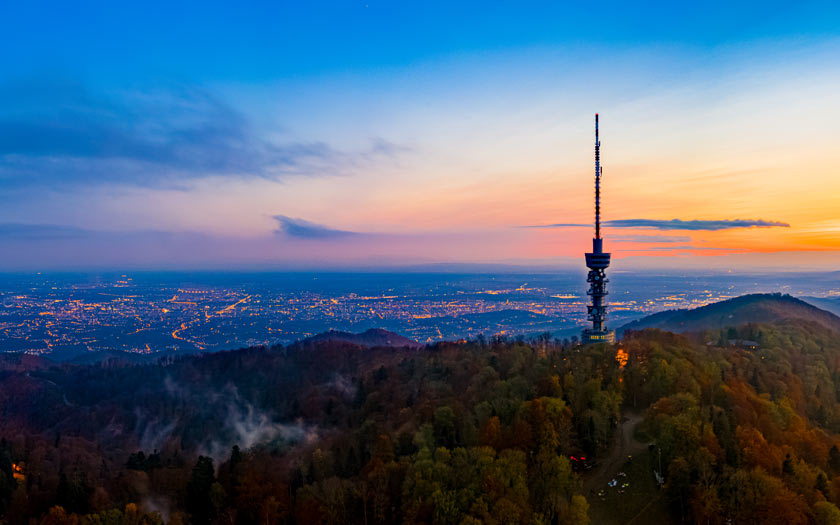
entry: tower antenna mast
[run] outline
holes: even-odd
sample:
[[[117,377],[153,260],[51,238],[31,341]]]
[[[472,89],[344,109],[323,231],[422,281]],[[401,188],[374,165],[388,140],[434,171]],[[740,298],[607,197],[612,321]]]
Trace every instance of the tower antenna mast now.
[[[595,238],[600,240],[600,180],[602,173],[602,169],[600,165],[600,152],[599,129],[599,116],[596,112],[595,119]]]

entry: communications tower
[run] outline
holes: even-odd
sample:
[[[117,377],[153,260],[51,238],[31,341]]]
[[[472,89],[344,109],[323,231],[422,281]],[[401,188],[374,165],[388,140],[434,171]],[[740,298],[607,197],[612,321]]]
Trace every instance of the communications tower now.
[[[592,253],[585,253],[586,265],[589,269],[587,282],[591,285],[587,293],[591,298],[591,303],[588,307],[588,319],[592,322],[592,326],[583,330],[582,339],[583,344],[615,341],[615,332],[606,328],[606,313],[605,298],[608,294],[606,287],[607,281],[605,271],[610,265],[610,253],[603,253],[603,241],[600,235],[600,181],[602,174],[600,163],[599,118],[596,112],[595,119],[595,235],[593,243]]]

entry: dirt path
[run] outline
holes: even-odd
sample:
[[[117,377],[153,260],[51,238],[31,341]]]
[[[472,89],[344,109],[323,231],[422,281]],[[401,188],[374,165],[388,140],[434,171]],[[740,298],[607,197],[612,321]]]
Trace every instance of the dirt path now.
[[[609,454],[601,460],[596,468],[584,476],[583,483],[584,494],[589,494],[592,490],[603,488],[617,473],[627,460],[627,456],[637,454],[646,450],[648,445],[635,440],[634,435],[635,427],[643,420],[644,416],[641,412],[628,412],[623,413],[618,431],[618,435]]]
[[[632,518],[625,525],[631,525],[641,516],[653,505],[657,503],[662,498],[662,494],[660,491],[659,495],[652,499]]]

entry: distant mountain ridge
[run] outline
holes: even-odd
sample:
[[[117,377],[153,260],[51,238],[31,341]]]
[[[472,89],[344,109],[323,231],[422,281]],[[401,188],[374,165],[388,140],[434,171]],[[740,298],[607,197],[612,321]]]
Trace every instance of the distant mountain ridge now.
[[[357,334],[346,332],[333,330],[310,337],[300,341],[300,344],[330,342],[340,342],[352,344],[365,347],[412,348],[418,349],[423,347],[424,345],[418,342],[387,330],[373,328]]]
[[[809,321],[840,333],[840,317],[790,295],[776,294],[750,294],[692,309],[682,309],[660,312],[622,326],[619,331],[655,328],[675,332],[694,332],[706,330],[713,330],[753,323],[771,323],[788,320]]]
[[[840,316],[840,296],[824,297],[810,297],[804,296],[800,298],[810,304],[839,316]]]

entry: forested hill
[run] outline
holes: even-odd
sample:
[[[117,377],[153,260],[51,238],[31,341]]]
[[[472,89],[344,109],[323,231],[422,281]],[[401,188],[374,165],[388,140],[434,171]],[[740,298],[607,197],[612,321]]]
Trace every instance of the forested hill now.
[[[57,365],[24,356],[3,356],[0,380],[0,520],[13,524],[121,524],[162,523],[491,524],[669,522],[728,523],[840,523],[840,340],[835,332],[810,322],[787,321],[739,328],[741,338],[753,330],[760,343],[758,350],[703,345],[681,336],[655,330],[634,331],[615,346],[570,347],[544,340],[530,343],[501,339],[431,345],[422,349],[368,347],[333,341],[290,347],[258,348],[188,357],[150,365]],[[617,444],[630,439],[642,446],[627,463]],[[604,484],[620,470],[627,472],[627,487]],[[643,421],[634,434],[622,426],[623,415]],[[655,489],[654,470],[664,476],[664,489]]]
[[[404,347],[413,348],[422,348],[424,345],[401,335],[381,329],[369,329],[364,332],[357,334],[333,330],[310,337],[299,342],[299,345],[310,345],[314,343],[335,342],[347,343],[365,347],[389,347],[400,348]]]
[[[828,297],[803,297],[802,299],[811,304],[819,308],[840,316],[840,296],[835,295]]]
[[[750,294],[692,309],[669,310],[651,315],[624,325],[619,331],[647,328],[656,328],[679,333],[688,332],[715,331],[751,323],[771,323],[786,320],[794,320],[814,323],[840,333],[840,317],[789,295],[784,295],[778,294]]]

